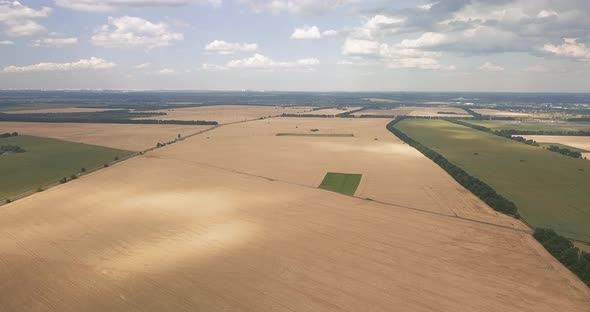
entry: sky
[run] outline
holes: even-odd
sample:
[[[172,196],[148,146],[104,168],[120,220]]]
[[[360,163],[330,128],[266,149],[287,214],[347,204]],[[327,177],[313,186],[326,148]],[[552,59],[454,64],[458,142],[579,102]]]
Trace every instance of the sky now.
[[[590,0],[388,0],[78,0],[14,1],[0,0],[0,89],[119,89],[142,90],[270,90],[297,91],[417,91],[590,92]]]

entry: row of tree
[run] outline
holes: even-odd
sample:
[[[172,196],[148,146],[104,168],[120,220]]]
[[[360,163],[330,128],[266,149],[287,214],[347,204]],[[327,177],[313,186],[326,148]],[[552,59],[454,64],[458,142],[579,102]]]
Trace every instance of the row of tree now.
[[[456,180],[457,182],[470,191],[495,210],[519,218],[516,206],[513,202],[498,194],[493,188],[477,178],[472,176],[462,169],[450,162],[445,157],[416,141],[394,126],[406,117],[400,116],[395,119],[387,125],[387,129],[403,141],[413,147],[432,160]]]
[[[218,125],[218,122],[214,121],[192,120],[166,120],[144,119],[137,119],[141,118],[165,115],[165,113],[159,112],[144,112],[138,113],[125,110],[111,110],[113,111],[97,112],[69,113],[47,113],[25,114],[15,114],[0,113],[0,121],[25,122],[67,123],[104,123],[127,124],[167,124],[190,125]]]
[[[555,145],[551,145],[548,149],[550,151],[560,153],[560,154],[575,158],[582,158],[582,154],[581,153],[577,151],[573,151],[567,148],[560,148],[560,147]]]
[[[489,205],[489,206],[498,211],[519,217],[515,204],[495,192],[491,187],[452,164],[441,155],[431,150],[427,147],[416,141],[395,127],[395,124],[406,118],[399,117],[387,125],[387,129],[409,145],[415,148],[426,156],[431,159],[452,176],[458,182]],[[572,241],[558,234],[553,230],[549,229],[537,228],[533,235],[544,247],[550,253],[565,266],[578,276],[586,285],[590,286],[590,254],[579,250],[574,245]],[[481,131],[494,132],[486,128]]]
[[[491,116],[486,116],[478,113],[473,110],[473,109],[465,107],[461,107],[475,118],[473,119],[480,120],[484,120],[489,119],[487,118]],[[515,117],[503,116],[493,116],[493,119],[496,120],[516,120],[516,118]]]
[[[489,128],[482,126],[473,124],[459,120],[447,119],[447,121],[472,128],[478,130],[486,132],[507,138],[511,139],[515,141],[534,146],[540,146],[537,142],[531,139],[526,139],[523,137],[515,135],[515,133],[522,132],[527,132],[529,131],[506,130],[501,130],[495,131]],[[561,148],[558,146],[552,145],[547,149],[550,151],[559,153],[570,157],[577,158],[582,158],[583,156],[580,152],[571,150],[567,148]],[[580,133],[587,133],[583,131],[577,132],[579,136]],[[587,134],[590,135],[590,133]]]
[[[581,252],[570,240],[558,234],[550,229],[537,228],[533,234],[534,238],[542,244],[546,250],[550,253],[564,265],[579,277],[586,285],[590,286],[590,254],[585,252]]]
[[[540,146],[539,143],[534,140],[525,138],[520,136],[509,136],[511,137],[506,137],[508,138],[518,142],[533,146]]]
[[[509,129],[500,130],[496,131],[504,136],[523,135],[548,135],[571,136],[590,136],[590,131],[581,131],[583,130],[575,131],[561,131],[549,130],[551,131],[545,130],[523,130]]]
[[[0,134],[0,138],[5,138],[18,136],[18,133],[17,132],[14,132],[10,133],[4,133]]]

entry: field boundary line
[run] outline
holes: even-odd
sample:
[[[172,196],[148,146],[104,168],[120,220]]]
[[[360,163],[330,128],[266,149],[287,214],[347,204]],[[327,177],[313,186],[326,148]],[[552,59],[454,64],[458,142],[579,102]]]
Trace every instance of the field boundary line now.
[[[286,181],[261,175],[249,173],[235,169],[228,168],[186,159],[182,159],[169,156],[159,155],[152,155],[162,159],[169,159],[188,163],[199,166],[207,167],[232,173],[256,178],[263,179],[269,182],[275,182],[318,190],[333,193],[339,195],[372,202],[382,205],[404,209],[448,218],[452,218],[481,224],[493,226],[524,233],[531,234],[531,231],[512,227],[469,218],[426,210],[421,208],[408,206],[394,203],[356,196],[352,195],[348,195],[316,187],[309,185]]]
[[[281,117],[279,115],[265,117],[238,121],[222,124],[218,124],[206,129],[195,132],[179,138],[162,145],[163,146],[154,146],[144,150],[138,151],[128,151],[132,153],[125,157],[121,157],[117,160],[110,161],[101,166],[99,166],[90,169],[85,172],[78,172],[74,174],[79,178],[109,167],[152,151],[166,146],[172,144],[183,141],[185,139],[211,131],[224,126],[248,122],[270,118]],[[39,189],[32,189],[8,198],[4,198],[0,203],[0,207],[6,205],[10,204],[16,201],[50,189],[51,188],[64,184],[58,180],[48,183],[39,187]],[[73,182],[72,179],[66,183]],[[102,145],[95,145],[103,147]],[[62,141],[71,142],[66,140]]]

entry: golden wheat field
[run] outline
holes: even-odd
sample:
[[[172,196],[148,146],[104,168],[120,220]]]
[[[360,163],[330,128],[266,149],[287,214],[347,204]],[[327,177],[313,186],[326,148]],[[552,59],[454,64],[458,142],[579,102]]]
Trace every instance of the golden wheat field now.
[[[590,290],[539,245],[521,222],[496,213],[448,177],[441,169],[384,129],[388,120],[304,118],[274,118],[227,125],[133,158],[59,186],[0,207],[0,300],[2,311],[537,311],[586,311],[590,303]],[[316,188],[327,171],[358,173],[364,175],[354,198]],[[353,137],[307,136],[312,134],[348,134]],[[306,134],[306,136],[276,136],[280,133]]]

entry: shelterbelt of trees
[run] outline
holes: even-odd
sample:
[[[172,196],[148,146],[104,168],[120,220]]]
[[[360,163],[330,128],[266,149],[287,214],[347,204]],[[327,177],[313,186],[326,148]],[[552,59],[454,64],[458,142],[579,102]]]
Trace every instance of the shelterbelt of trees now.
[[[582,252],[574,246],[572,242],[566,238],[559,235],[554,230],[539,228],[535,230],[533,235],[535,239],[541,243],[547,251],[548,251],[565,266],[580,278],[584,283],[590,287],[590,253]]]
[[[540,146],[536,141],[529,139],[528,140],[520,136],[515,135],[515,133],[526,132],[530,131],[504,130],[499,130],[495,131],[489,128],[479,125],[473,124],[459,120],[449,119],[444,119],[450,122],[475,129],[493,134],[507,138],[515,141],[534,146]],[[561,148],[558,146],[553,145],[548,148],[549,152],[550,151],[559,153],[563,155],[575,158],[581,158],[584,156],[579,152],[575,151],[565,148]],[[579,131],[578,133],[588,133],[590,136],[590,132]],[[552,134],[555,135],[555,133]]]
[[[166,114],[159,112],[143,112],[139,113],[126,110],[110,110],[112,111],[92,112],[70,113],[56,113],[14,114],[0,113],[0,121],[25,122],[41,122],[64,123],[106,123],[129,124],[167,124],[190,125],[218,125],[217,121],[187,120],[164,120],[142,119],[136,119],[140,118],[157,116]]]
[[[395,125],[407,117],[399,116],[387,125],[387,129],[407,144],[413,147],[432,160],[456,180],[457,182],[470,191],[495,210],[515,217],[520,218],[515,204],[509,200],[497,193],[493,188],[477,178],[472,176],[462,169],[453,164],[440,154],[436,152],[416,141],[395,127]]]
[[[427,157],[431,159],[450,175],[459,183],[495,210],[519,218],[516,205],[511,201],[499,194],[488,185],[464,171],[450,162],[441,155],[416,141],[395,127],[395,124],[408,117],[400,116],[387,125],[387,129],[403,141],[415,148]],[[572,241],[562,236],[558,235],[554,230],[539,228],[535,230],[533,237],[537,240],[558,260],[581,279],[585,283],[590,287],[590,254],[581,251],[573,245]]]
[[[18,136],[18,133],[17,132],[14,132],[10,133],[4,133],[0,134],[0,138],[4,138]]]

